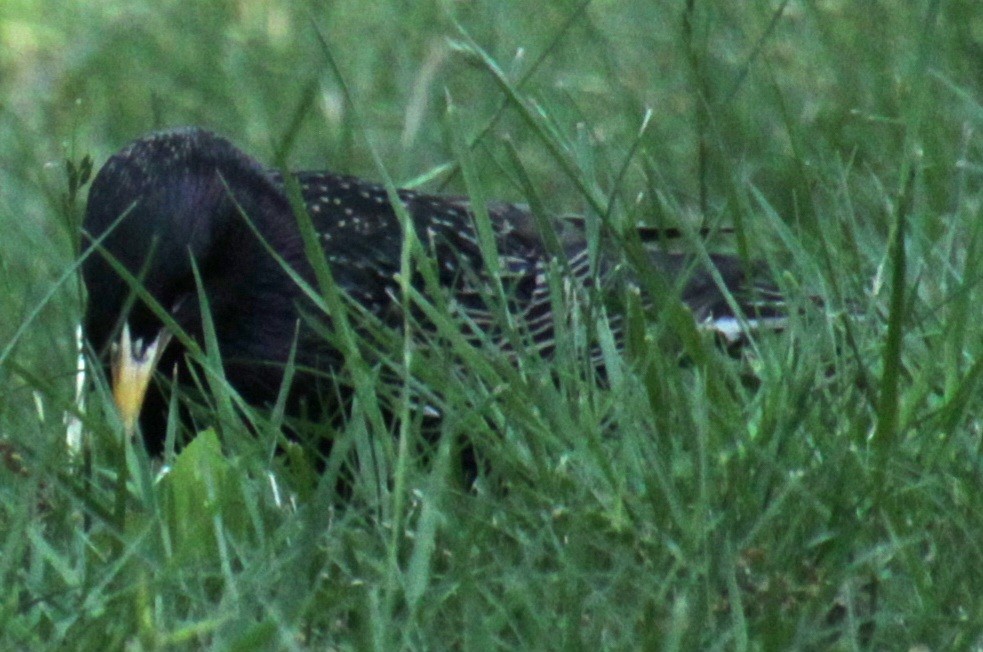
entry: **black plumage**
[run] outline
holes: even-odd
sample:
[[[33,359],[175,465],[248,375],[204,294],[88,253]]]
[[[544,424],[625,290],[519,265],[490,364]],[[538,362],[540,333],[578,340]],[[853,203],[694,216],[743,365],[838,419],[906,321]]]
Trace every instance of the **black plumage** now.
[[[202,343],[203,327],[194,269],[201,277],[228,379],[247,401],[257,404],[272,402],[280,390],[284,366],[296,338],[297,366],[331,373],[344,363],[340,354],[305,324],[301,313],[313,312],[302,290],[284,268],[283,262],[313,284],[314,276],[280,173],[266,168],[222,138],[196,127],[151,134],[134,142],[110,158],[91,184],[84,224],[83,246],[97,248],[84,262],[82,272],[89,296],[83,331],[93,349],[104,354],[125,322],[134,341],[149,343],[162,331],[161,320],[141,301],[131,301],[132,287],[117,272],[118,265],[131,272],[189,336]],[[398,272],[404,239],[398,218],[383,187],[351,177],[324,172],[298,172],[296,179],[337,287],[383,322],[400,324]],[[517,204],[491,203],[488,208],[497,254],[498,275],[512,314],[523,323],[529,344],[549,354],[554,316],[547,271],[556,252],[565,258],[566,274],[576,289],[630,281],[610,256],[591,266],[584,236],[574,225],[556,223],[560,252],[550,251],[529,212]],[[496,338],[496,320],[485,300],[495,281],[483,256],[472,212],[466,199],[403,191],[398,194],[465,330],[479,329]],[[680,254],[652,253],[651,262],[671,278],[687,273],[681,296],[701,323],[733,318],[728,300],[711,276]],[[777,295],[766,283],[750,288],[742,266],[734,257],[714,256],[712,260],[732,295],[756,298],[745,306],[751,316],[778,317]],[[163,397],[152,388],[140,417],[149,450],[160,451],[163,432]],[[158,351],[161,370],[185,364],[185,351],[175,339]],[[316,386],[300,378],[294,383],[298,395]]]

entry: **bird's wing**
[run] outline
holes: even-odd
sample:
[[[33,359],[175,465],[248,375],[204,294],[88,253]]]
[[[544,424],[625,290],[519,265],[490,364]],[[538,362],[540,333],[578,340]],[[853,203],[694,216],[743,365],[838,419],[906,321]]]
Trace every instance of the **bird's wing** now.
[[[402,189],[398,194],[434,262],[441,282],[465,325],[463,329],[506,349],[511,345],[503,330],[503,312],[494,300],[503,299],[513,325],[522,329],[527,344],[545,352],[552,348],[555,320],[570,319],[591,302],[589,293],[637,284],[633,273],[608,251],[591,261],[582,217],[566,216],[551,221],[557,231],[546,235],[526,205],[493,201],[485,205],[494,237],[495,266],[488,265],[480,244],[472,204],[466,197],[430,195]],[[322,172],[297,172],[295,177],[337,282],[350,295],[377,315],[393,314],[403,241],[400,223],[384,187],[352,177]],[[680,235],[676,231],[639,226],[638,235],[649,249],[650,264],[677,286],[681,298],[704,328],[721,331],[729,340],[748,325],[777,325],[785,306],[775,286],[757,279],[759,270],[749,269],[736,256],[709,256],[713,270],[694,262],[694,256],[662,250],[661,244]],[[551,251],[545,242],[554,237],[561,251]],[[558,271],[563,279],[559,286],[550,282]],[[567,315],[555,315],[557,306],[567,306]],[[553,296],[558,286],[563,297]]]

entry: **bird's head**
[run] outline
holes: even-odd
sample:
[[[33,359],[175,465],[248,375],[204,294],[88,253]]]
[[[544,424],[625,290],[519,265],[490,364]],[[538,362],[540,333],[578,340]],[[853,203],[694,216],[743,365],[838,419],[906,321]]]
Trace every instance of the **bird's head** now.
[[[269,216],[289,210],[281,192],[275,187],[265,169],[226,140],[196,127],[152,134],[134,142],[110,158],[92,182],[83,225],[83,251],[93,249],[81,266],[88,296],[84,328],[87,340],[101,356],[110,348],[114,396],[126,427],[133,432],[153,369],[162,358],[179,360],[181,344],[169,341],[171,335],[158,314],[162,308],[191,339],[198,339],[202,329],[198,277],[215,317],[240,294],[233,290],[250,284],[258,241],[244,221],[270,222]]]

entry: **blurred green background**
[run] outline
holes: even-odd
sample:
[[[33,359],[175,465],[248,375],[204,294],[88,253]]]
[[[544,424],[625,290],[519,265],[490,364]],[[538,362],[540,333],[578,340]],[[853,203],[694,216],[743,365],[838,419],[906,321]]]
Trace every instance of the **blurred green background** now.
[[[870,0],[669,0],[368,2],[231,0],[81,3],[64,0],[4,0],[0,7],[0,439],[31,453],[60,447],[63,409],[73,400],[74,330],[83,302],[73,266],[84,191],[71,195],[65,167],[90,155],[96,167],[129,140],[156,129],[193,123],[216,130],[268,164],[285,150],[288,165],[381,178],[371,147],[398,185],[422,179],[424,189],[461,191],[450,131],[473,143],[484,187],[497,197],[522,201],[509,143],[551,211],[583,211],[585,186],[621,200],[620,216],[745,225],[756,254],[787,263],[792,284],[861,304],[871,318],[844,347],[857,369],[857,395],[881,396],[889,383],[900,386],[898,402],[844,414],[830,449],[810,439],[786,465],[782,446],[746,454],[743,464],[778,468],[789,481],[780,508],[767,501],[743,521],[756,535],[811,504],[827,521],[768,551],[774,570],[759,610],[682,596],[733,594],[755,581],[752,555],[721,592],[680,570],[691,558],[673,553],[653,565],[646,546],[675,551],[676,540],[639,541],[620,530],[609,539],[627,576],[663,578],[653,603],[617,616],[619,593],[583,620],[557,596],[533,628],[540,586],[517,590],[477,638],[493,647],[566,645],[623,648],[639,641],[697,649],[857,648],[869,642],[859,625],[844,639],[823,638],[833,597],[865,585],[870,572],[888,585],[874,640],[883,648],[978,649],[983,629],[979,454],[980,296],[980,193],[983,176],[983,4],[976,0],[894,2]],[[100,569],[112,563],[64,533],[76,522],[68,507],[34,530],[38,491],[48,483],[40,471],[25,481],[12,470],[0,478],[9,524],[0,557],[0,576],[17,589],[0,599],[0,629],[25,613],[20,632],[39,627],[34,643],[63,644],[71,632],[83,646],[112,618],[95,608],[88,625],[58,621],[68,606],[45,612],[43,592],[50,562],[66,578],[89,563]],[[205,617],[214,595],[204,589],[178,628],[168,644],[141,629],[141,610],[119,620],[115,641],[134,649],[237,640]],[[390,641],[427,649],[423,611],[399,615],[416,628],[402,640],[375,631],[371,600],[334,623],[339,650],[349,626],[382,650]],[[282,612],[270,650],[321,644],[312,595],[308,607]],[[839,450],[863,458],[871,435],[889,410],[898,414],[897,457],[852,467],[830,463]],[[907,280],[900,314],[888,302],[890,238],[899,212],[907,215]],[[789,376],[786,385],[806,389],[772,406],[776,415],[804,414],[832,386],[818,363],[810,376]],[[908,329],[895,377],[868,391],[889,364],[881,318]],[[802,551],[826,545],[838,541],[835,578],[803,582],[802,573],[830,578],[828,567],[803,571]],[[473,38],[513,88],[508,93],[466,43]],[[434,610],[463,586],[449,570]],[[734,541],[724,535],[701,549],[710,559]],[[91,570],[79,595],[104,590]],[[529,569],[514,571],[517,584],[540,577]],[[136,605],[155,590],[137,583]],[[458,109],[458,124],[447,124],[448,102]],[[573,555],[566,571],[590,563]],[[563,496],[542,496],[563,511]],[[792,369],[800,354],[792,347],[786,359]],[[816,411],[840,409],[832,398]],[[846,480],[865,488],[849,495]]]

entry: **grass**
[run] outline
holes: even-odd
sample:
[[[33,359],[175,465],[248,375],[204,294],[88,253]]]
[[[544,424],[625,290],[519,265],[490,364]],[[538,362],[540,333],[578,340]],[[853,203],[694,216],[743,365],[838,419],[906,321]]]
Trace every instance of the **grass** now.
[[[983,644],[983,500],[981,496],[981,199],[983,83],[977,72],[983,9],[970,0],[887,3],[845,1],[468,3],[257,3],[102,3],[98,8],[8,0],[0,11],[0,226],[0,647],[7,649],[867,649],[979,649]],[[248,409],[249,437],[212,348],[207,387],[219,419],[178,454],[168,453],[168,475],[138,447],[124,445],[99,378],[86,389],[86,455],[72,459],[65,447],[63,413],[74,410],[75,328],[84,300],[76,277],[78,226],[85,194],[76,174],[89,155],[96,167],[127,140],[155,128],[192,123],[216,128],[262,160],[303,168],[324,167],[404,185],[527,202],[543,213],[585,212],[591,229],[644,223],[735,229],[706,245],[762,260],[801,311],[784,334],[761,336],[735,358],[695,331],[670,298],[646,312],[631,295],[561,329],[554,361],[458,338],[455,319],[407,291],[438,328],[428,343],[391,333],[343,343],[358,398],[321,476],[301,446],[275,456],[283,414]],[[605,339],[609,317],[623,314],[630,332],[625,347],[604,346],[609,383],[586,381],[584,337]],[[456,447],[474,442],[493,469],[468,492],[456,480]],[[428,456],[414,398],[439,401],[446,416]],[[358,452],[348,499],[335,491],[348,451]],[[345,299],[327,291],[322,298],[335,314]],[[379,412],[396,406],[395,437]],[[627,265],[639,258],[630,237],[622,244]],[[658,291],[661,279],[642,271],[642,286]]]

